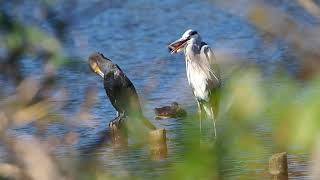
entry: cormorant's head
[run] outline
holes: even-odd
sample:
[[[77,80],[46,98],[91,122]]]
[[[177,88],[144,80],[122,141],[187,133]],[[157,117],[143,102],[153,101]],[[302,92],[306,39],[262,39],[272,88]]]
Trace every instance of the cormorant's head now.
[[[94,53],[90,55],[88,60],[90,69],[95,73],[99,75],[104,78],[105,73],[106,74],[112,69],[113,65],[112,61],[104,56],[102,53]]]
[[[194,30],[190,29],[188,30],[183,34],[181,38],[171,43],[168,47],[168,48],[171,53],[172,54],[177,52],[181,52],[181,51],[191,39],[195,38],[199,38],[199,34]]]

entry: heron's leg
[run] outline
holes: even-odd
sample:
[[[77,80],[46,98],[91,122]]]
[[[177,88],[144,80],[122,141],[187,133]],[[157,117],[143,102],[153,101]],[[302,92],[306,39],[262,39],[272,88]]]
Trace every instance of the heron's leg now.
[[[215,137],[217,136],[216,133],[217,135],[216,130],[215,121],[215,117],[213,111],[213,109],[214,108],[210,107],[210,111],[213,122],[214,128],[214,133]]]
[[[200,135],[202,131],[202,107],[199,101],[197,101],[198,108],[198,112],[200,123]]]

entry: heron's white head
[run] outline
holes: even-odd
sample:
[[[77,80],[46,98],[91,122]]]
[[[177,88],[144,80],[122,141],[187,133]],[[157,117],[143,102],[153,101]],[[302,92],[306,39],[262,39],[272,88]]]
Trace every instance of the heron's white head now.
[[[183,49],[188,43],[189,42],[193,39],[198,39],[199,37],[199,33],[198,35],[197,31],[190,29],[188,29],[182,36],[181,38],[171,43],[168,47],[168,48],[171,53],[171,54],[179,52],[181,52]]]

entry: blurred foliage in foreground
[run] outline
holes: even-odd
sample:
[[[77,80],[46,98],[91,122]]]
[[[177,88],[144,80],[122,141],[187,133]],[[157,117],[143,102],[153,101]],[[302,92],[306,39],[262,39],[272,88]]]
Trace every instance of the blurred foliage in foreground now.
[[[320,113],[319,109],[320,101],[320,79],[318,75],[319,63],[320,35],[319,26],[305,27],[288,15],[269,5],[252,3],[249,7],[248,19],[262,32],[267,33],[273,38],[282,38],[289,44],[300,60],[301,68],[297,76],[288,75],[280,70],[271,77],[265,78],[263,73],[257,67],[234,73],[224,82],[221,114],[218,124],[218,138],[214,146],[199,145],[199,139],[196,115],[184,121],[193,122],[187,129],[192,129],[186,137],[181,138],[181,143],[185,146],[184,157],[183,161],[170,163],[171,171],[162,174],[156,178],[189,179],[223,179],[226,171],[231,165],[227,163],[226,158],[232,158],[241,162],[246,159],[246,155],[238,152],[245,152],[250,155],[261,154],[271,155],[273,152],[284,151],[291,153],[302,151],[309,153],[316,159],[314,164],[309,166],[314,179],[319,179],[320,165],[320,148],[318,140],[320,127]],[[132,176],[129,172],[121,177],[113,176],[111,172],[100,171],[93,167],[81,168],[81,161],[69,162],[65,164],[51,155],[57,146],[73,144],[77,139],[77,133],[71,132],[60,138],[47,137],[43,138],[40,133],[45,130],[46,125],[54,120],[60,120],[70,127],[70,118],[58,116],[58,111],[62,109],[63,103],[67,98],[65,90],[55,88],[56,69],[63,58],[61,43],[70,19],[62,16],[53,8],[56,2],[34,1],[41,13],[41,18],[49,23],[51,33],[45,31],[36,23],[23,23],[6,8],[18,5],[18,1],[4,2],[0,1],[0,75],[3,80],[0,91],[0,135],[1,143],[7,151],[7,160],[0,162],[0,177],[11,177],[19,179],[33,179],[37,180],[54,179],[75,179],[140,178]],[[42,75],[38,77],[24,77],[22,73],[21,60],[26,57],[41,60]],[[28,140],[19,138],[9,133],[8,129],[27,123],[34,123],[38,133],[30,136]],[[95,93],[89,88],[86,99],[83,104],[79,106],[79,115],[73,119],[89,116],[90,107],[94,102]],[[246,179],[257,173],[264,177],[265,168],[252,161],[245,161],[245,167],[253,169],[253,175],[247,174],[238,174],[239,179]],[[320,10],[316,3],[310,0],[296,2],[315,18],[319,18]],[[265,128],[265,137],[256,136],[257,128]],[[274,146],[270,149],[265,143],[264,138],[269,139]],[[70,10],[70,4],[76,4],[76,0],[66,4],[65,11]],[[12,86],[12,92],[7,94],[5,89]],[[221,6],[232,6],[232,4],[219,2]]]

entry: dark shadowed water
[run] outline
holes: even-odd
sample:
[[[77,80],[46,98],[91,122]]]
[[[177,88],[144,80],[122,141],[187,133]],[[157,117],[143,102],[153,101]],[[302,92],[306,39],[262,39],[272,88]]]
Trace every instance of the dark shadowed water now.
[[[287,69],[294,71],[295,65],[290,63],[289,59],[293,57],[290,53],[285,43],[281,41],[275,42],[270,47],[263,39],[263,33],[259,32],[242,16],[235,15],[234,10],[222,8],[209,1],[177,0],[148,1],[142,0],[124,1],[108,4],[106,8],[95,7],[87,12],[82,13],[90,3],[84,0],[75,11],[83,14],[77,16],[71,27],[64,44],[67,54],[77,63],[59,70],[59,76],[63,77],[58,86],[66,88],[69,92],[70,98],[64,112],[67,116],[75,113],[84,99],[85,90],[89,85],[96,88],[98,93],[98,100],[91,111],[94,116],[87,127],[74,130],[81,134],[76,147],[81,150],[87,149],[98,141],[100,133],[106,128],[108,123],[115,115],[115,111],[106,96],[101,78],[89,71],[86,63],[88,55],[95,51],[101,52],[118,64],[134,84],[141,98],[145,115],[149,118],[159,127],[167,128],[168,134],[168,143],[169,153],[168,158],[162,161],[150,161],[148,148],[133,148],[124,153],[117,153],[109,146],[99,148],[95,151],[86,154],[83,156],[96,156],[99,163],[99,168],[120,175],[124,175],[128,172],[132,175],[147,178],[155,177],[165,171],[170,171],[168,164],[182,159],[179,153],[183,147],[176,143],[177,131],[181,131],[182,121],[172,119],[161,121],[154,120],[153,108],[169,104],[173,101],[177,101],[191,113],[195,113],[196,103],[187,82],[183,55],[170,56],[165,45],[179,37],[186,29],[191,28],[195,29],[201,34],[203,39],[217,52],[218,58],[220,52],[226,51],[240,59],[247,59],[264,68],[266,74],[272,73],[275,67],[280,62],[284,63]],[[268,154],[261,154],[261,157],[249,157],[243,162],[226,161],[232,165],[230,169],[225,170],[229,177],[234,178],[246,174],[258,174],[266,170],[266,165]],[[301,154],[289,155],[289,170],[293,179],[307,179],[307,155]],[[69,131],[62,125],[56,123],[49,126],[49,134],[63,134]],[[35,62],[26,60],[25,68],[26,74],[37,71]],[[261,169],[244,168],[245,161],[255,161],[260,164]],[[33,128],[28,126],[14,131],[20,135],[33,133]],[[222,69],[223,79],[228,79],[232,72],[227,66]],[[62,148],[57,154],[68,161],[71,156],[63,156],[69,153],[67,149]],[[258,136],[266,135],[265,128],[257,129]],[[239,1],[239,10],[246,6],[246,1]],[[29,10],[27,5],[25,11]]]

